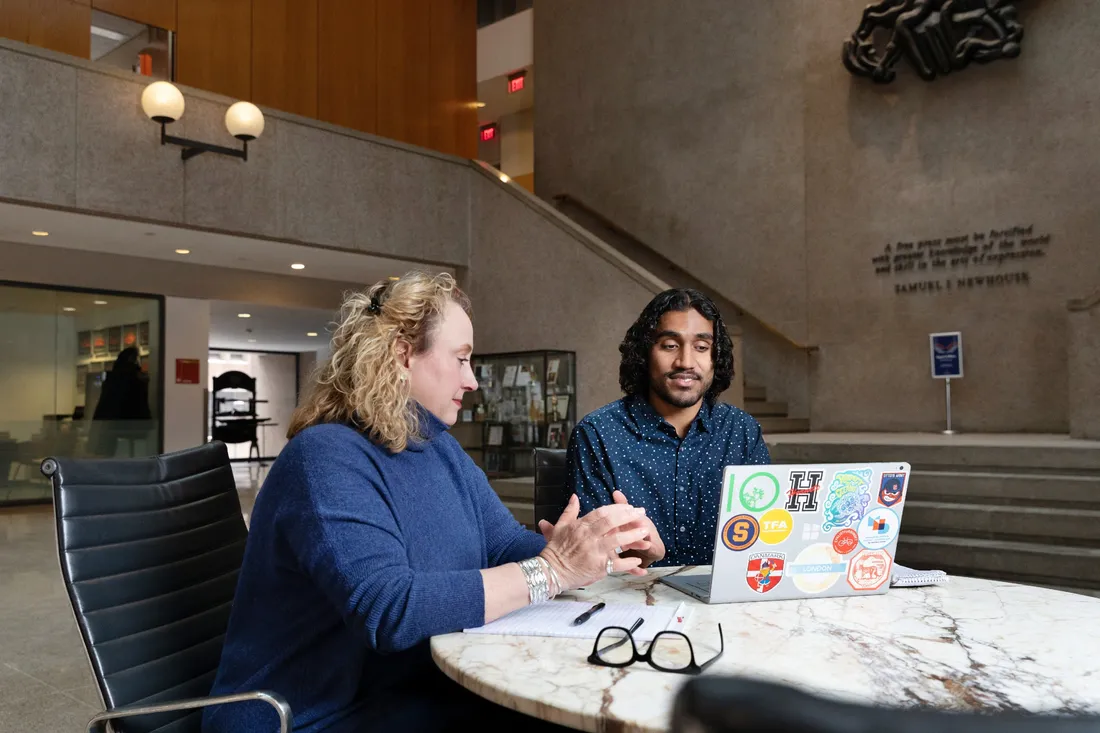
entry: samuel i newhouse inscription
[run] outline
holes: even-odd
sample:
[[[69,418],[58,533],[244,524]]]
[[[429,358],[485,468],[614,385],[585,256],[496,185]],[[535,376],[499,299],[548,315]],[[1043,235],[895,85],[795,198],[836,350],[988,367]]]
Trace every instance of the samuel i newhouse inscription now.
[[[871,258],[876,276],[904,277],[906,282],[895,282],[895,294],[932,293],[1029,284],[1028,262],[1046,256],[1051,237],[1050,233],[1038,233],[1029,225],[924,240],[887,243],[881,253]],[[927,276],[922,279],[908,281],[911,275]]]

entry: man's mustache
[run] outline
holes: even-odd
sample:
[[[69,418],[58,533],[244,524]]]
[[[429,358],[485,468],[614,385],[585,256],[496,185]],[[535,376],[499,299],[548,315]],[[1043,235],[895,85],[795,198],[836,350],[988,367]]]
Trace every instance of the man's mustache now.
[[[695,380],[700,380],[699,375],[693,371],[679,371],[675,372],[666,373],[666,377],[670,379],[674,379],[682,377],[688,377]]]

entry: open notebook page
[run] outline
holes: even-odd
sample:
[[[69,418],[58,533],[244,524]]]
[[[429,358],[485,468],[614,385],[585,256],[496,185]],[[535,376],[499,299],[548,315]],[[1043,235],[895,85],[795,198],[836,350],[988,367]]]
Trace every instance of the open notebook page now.
[[[684,603],[647,606],[642,604],[608,604],[581,626],[572,626],[573,620],[593,606],[595,602],[555,601],[525,607],[481,627],[466,629],[464,633],[579,638],[595,638],[603,628],[614,626],[630,629],[639,617],[644,622],[633,634],[636,641],[649,641],[659,632],[665,630],[682,630],[686,619],[687,607]]]

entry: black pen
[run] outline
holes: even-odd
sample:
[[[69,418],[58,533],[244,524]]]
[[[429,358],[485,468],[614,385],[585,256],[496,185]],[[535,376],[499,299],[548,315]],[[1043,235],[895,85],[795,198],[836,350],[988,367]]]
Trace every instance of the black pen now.
[[[587,621],[596,613],[603,609],[607,605],[603,602],[599,602],[576,618],[572,623],[573,626],[581,625]]]

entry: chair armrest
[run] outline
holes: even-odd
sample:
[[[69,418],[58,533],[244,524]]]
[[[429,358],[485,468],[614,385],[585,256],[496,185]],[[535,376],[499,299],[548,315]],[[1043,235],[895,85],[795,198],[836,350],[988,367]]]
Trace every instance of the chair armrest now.
[[[102,730],[102,723],[115,719],[151,714],[203,708],[216,705],[258,700],[266,702],[274,707],[279,718],[280,724],[279,733],[289,733],[291,729],[292,715],[290,707],[284,698],[276,693],[264,691],[253,691],[231,695],[199,698],[150,705],[134,705],[117,708],[99,713],[89,721],[87,729],[88,733]]]

